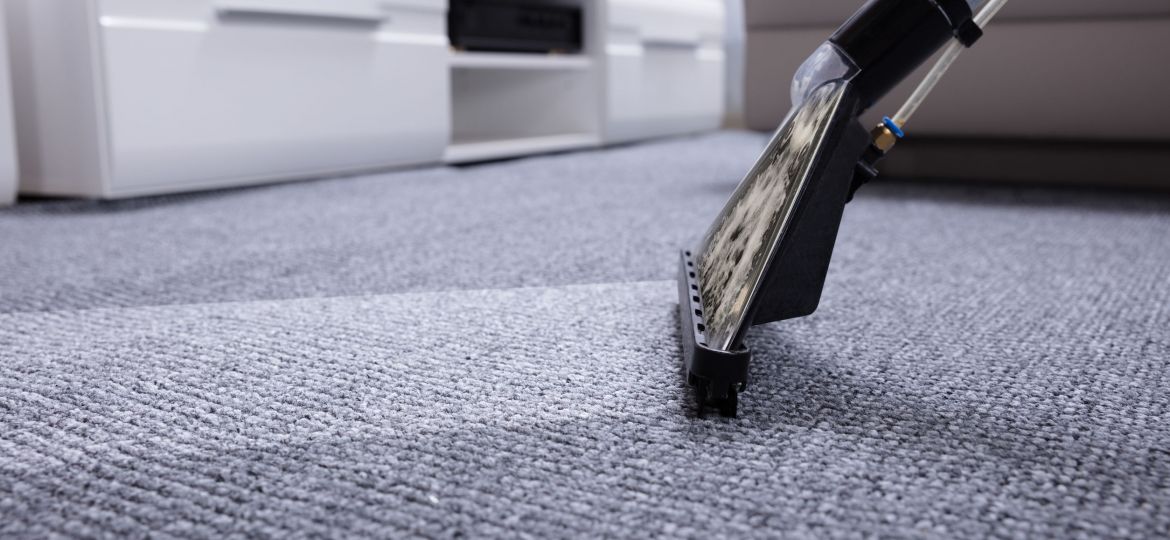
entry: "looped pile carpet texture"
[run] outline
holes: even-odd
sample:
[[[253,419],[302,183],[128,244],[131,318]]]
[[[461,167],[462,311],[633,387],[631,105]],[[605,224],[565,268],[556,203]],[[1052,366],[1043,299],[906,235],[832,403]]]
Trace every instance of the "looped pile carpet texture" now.
[[[867,187],[848,208],[820,311],[810,318],[754,328],[752,380],[738,419],[697,418],[680,374],[673,277],[676,250],[700,235],[765,141],[755,134],[725,133],[620,148],[461,168],[444,168],[116,203],[33,201],[0,214],[0,536],[319,536],[532,537],[601,536],[850,537],[1166,537],[1170,524],[1170,199],[1102,192],[881,183]]]

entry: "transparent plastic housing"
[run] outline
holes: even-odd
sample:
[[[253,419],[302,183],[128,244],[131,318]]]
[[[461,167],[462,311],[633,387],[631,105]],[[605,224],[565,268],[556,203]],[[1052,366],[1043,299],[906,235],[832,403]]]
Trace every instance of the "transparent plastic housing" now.
[[[825,42],[800,66],[793,79],[791,89],[792,106],[797,106],[804,102],[812,91],[829,81],[850,78],[859,71],[853,61],[840,51],[830,42]]]

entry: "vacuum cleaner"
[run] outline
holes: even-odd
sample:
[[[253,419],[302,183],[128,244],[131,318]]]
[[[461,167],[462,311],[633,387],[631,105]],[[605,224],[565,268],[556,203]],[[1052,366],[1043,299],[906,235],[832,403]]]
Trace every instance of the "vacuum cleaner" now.
[[[811,315],[818,305],[844,208],[858,188],[877,176],[877,164],[903,136],[906,123],[960,53],[981,38],[982,30],[1007,0],[990,0],[974,14],[982,0],[870,0],[805,61],[793,78],[791,90],[793,107],[696,248],[681,251],[679,266],[679,318],[687,383],[694,388],[700,414],[710,406],[725,416],[736,416],[739,396],[747,387],[751,352],[744,340],[750,326]],[[865,129],[858,117],[940,50],[944,50],[931,71],[902,108],[873,129]]]

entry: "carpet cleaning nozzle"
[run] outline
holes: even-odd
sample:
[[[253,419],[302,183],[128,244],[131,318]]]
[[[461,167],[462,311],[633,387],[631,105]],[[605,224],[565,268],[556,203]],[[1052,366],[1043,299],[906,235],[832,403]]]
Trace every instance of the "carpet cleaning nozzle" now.
[[[724,416],[736,416],[739,393],[747,387],[750,353],[744,342],[746,330],[754,325],[809,315],[817,308],[844,207],[856,189],[877,175],[876,165],[903,135],[903,126],[961,50],[980,38],[983,25],[1007,0],[990,0],[976,18],[972,13],[979,0],[870,0],[809,57],[794,75],[791,91],[794,106],[697,247],[683,252],[679,264],[679,313],[687,382],[694,387],[700,414],[707,407],[716,407]],[[948,48],[906,107],[869,132],[857,118],[944,46]]]

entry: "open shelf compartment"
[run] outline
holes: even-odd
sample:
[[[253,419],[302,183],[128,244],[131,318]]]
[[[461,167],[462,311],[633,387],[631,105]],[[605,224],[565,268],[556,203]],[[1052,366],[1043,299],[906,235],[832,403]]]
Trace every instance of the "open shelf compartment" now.
[[[534,56],[532,60],[519,60],[511,57],[531,55],[470,53],[460,53],[476,58],[475,65],[454,65],[452,72],[452,143],[445,155],[447,162],[462,163],[512,157],[522,155],[585,148],[600,144],[596,106],[597,95],[593,82],[593,70],[573,59],[561,59],[555,56]],[[540,64],[551,69],[527,69]],[[492,67],[488,66],[489,61],[497,63]]]

